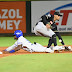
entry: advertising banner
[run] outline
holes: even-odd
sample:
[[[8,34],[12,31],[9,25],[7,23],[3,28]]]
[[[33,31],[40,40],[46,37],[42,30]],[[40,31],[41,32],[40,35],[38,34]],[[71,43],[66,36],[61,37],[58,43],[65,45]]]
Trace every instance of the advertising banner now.
[[[26,34],[26,2],[0,2],[0,33],[14,33],[15,30],[22,30],[24,34],[25,32]]]
[[[57,20],[56,22],[58,29],[59,32],[72,32],[72,1],[32,1],[31,5],[32,3],[31,8],[31,13],[32,11],[31,16],[32,17],[31,20],[32,26],[31,24],[32,28],[31,27],[32,30],[31,31],[33,32],[33,28],[35,25],[40,19],[40,18],[42,15],[51,13],[52,14],[56,11],[58,11],[63,15],[58,22]]]

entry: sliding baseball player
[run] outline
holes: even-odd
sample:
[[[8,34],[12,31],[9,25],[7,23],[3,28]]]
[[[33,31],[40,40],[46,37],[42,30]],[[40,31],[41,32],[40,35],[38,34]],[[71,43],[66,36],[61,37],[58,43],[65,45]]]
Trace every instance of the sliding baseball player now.
[[[45,52],[45,50],[48,48],[44,47],[38,43],[34,42],[34,44],[33,44],[25,38],[24,39],[23,34],[21,30],[16,30],[13,35],[14,35],[14,39],[18,40],[11,46],[1,52],[0,53],[0,54],[7,53],[13,53],[21,49],[23,49],[30,52]],[[50,52],[54,52],[54,50],[50,50],[50,48],[47,52],[52,53]]]

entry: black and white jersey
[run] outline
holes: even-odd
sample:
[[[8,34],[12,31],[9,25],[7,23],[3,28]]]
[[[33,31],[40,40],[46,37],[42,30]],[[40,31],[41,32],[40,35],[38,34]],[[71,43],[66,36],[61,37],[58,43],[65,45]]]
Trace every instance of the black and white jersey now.
[[[55,22],[54,21],[54,16],[50,14],[46,15],[44,15],[40,18],[42,18],[41,23],[42,21],[44,25],[48,24],[48,22],[52,21],[53,23],[52,25],[51,23],[51,28],[53,31],[57,31],[57,26]]]
[[[57,31],[57,26],[55,22],[54,21],[52,25],[51,23],[51,27],[53,28],[50,28],[54,31]]]
[[[48,22],[52,21],[53,23],[54,17],[54,16],[50,14],[46,15],[44,15],[40,18],[43,20],[40,21],[44,23],[45,26]]]

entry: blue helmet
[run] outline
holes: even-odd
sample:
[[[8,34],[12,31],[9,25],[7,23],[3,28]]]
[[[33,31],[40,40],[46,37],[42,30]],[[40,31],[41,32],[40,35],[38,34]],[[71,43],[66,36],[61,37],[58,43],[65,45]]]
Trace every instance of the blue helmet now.
[[[18,38],[21,36],[23,36],[23,32],[20,30],[16,30],[13,35],[14,35]]]

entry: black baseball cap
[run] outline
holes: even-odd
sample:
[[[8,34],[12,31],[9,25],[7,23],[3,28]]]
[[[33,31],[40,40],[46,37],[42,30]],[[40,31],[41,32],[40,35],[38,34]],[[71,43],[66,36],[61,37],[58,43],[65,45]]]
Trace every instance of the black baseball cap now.
[[[62,16],[59,12],[55,12],[54,15]]]

